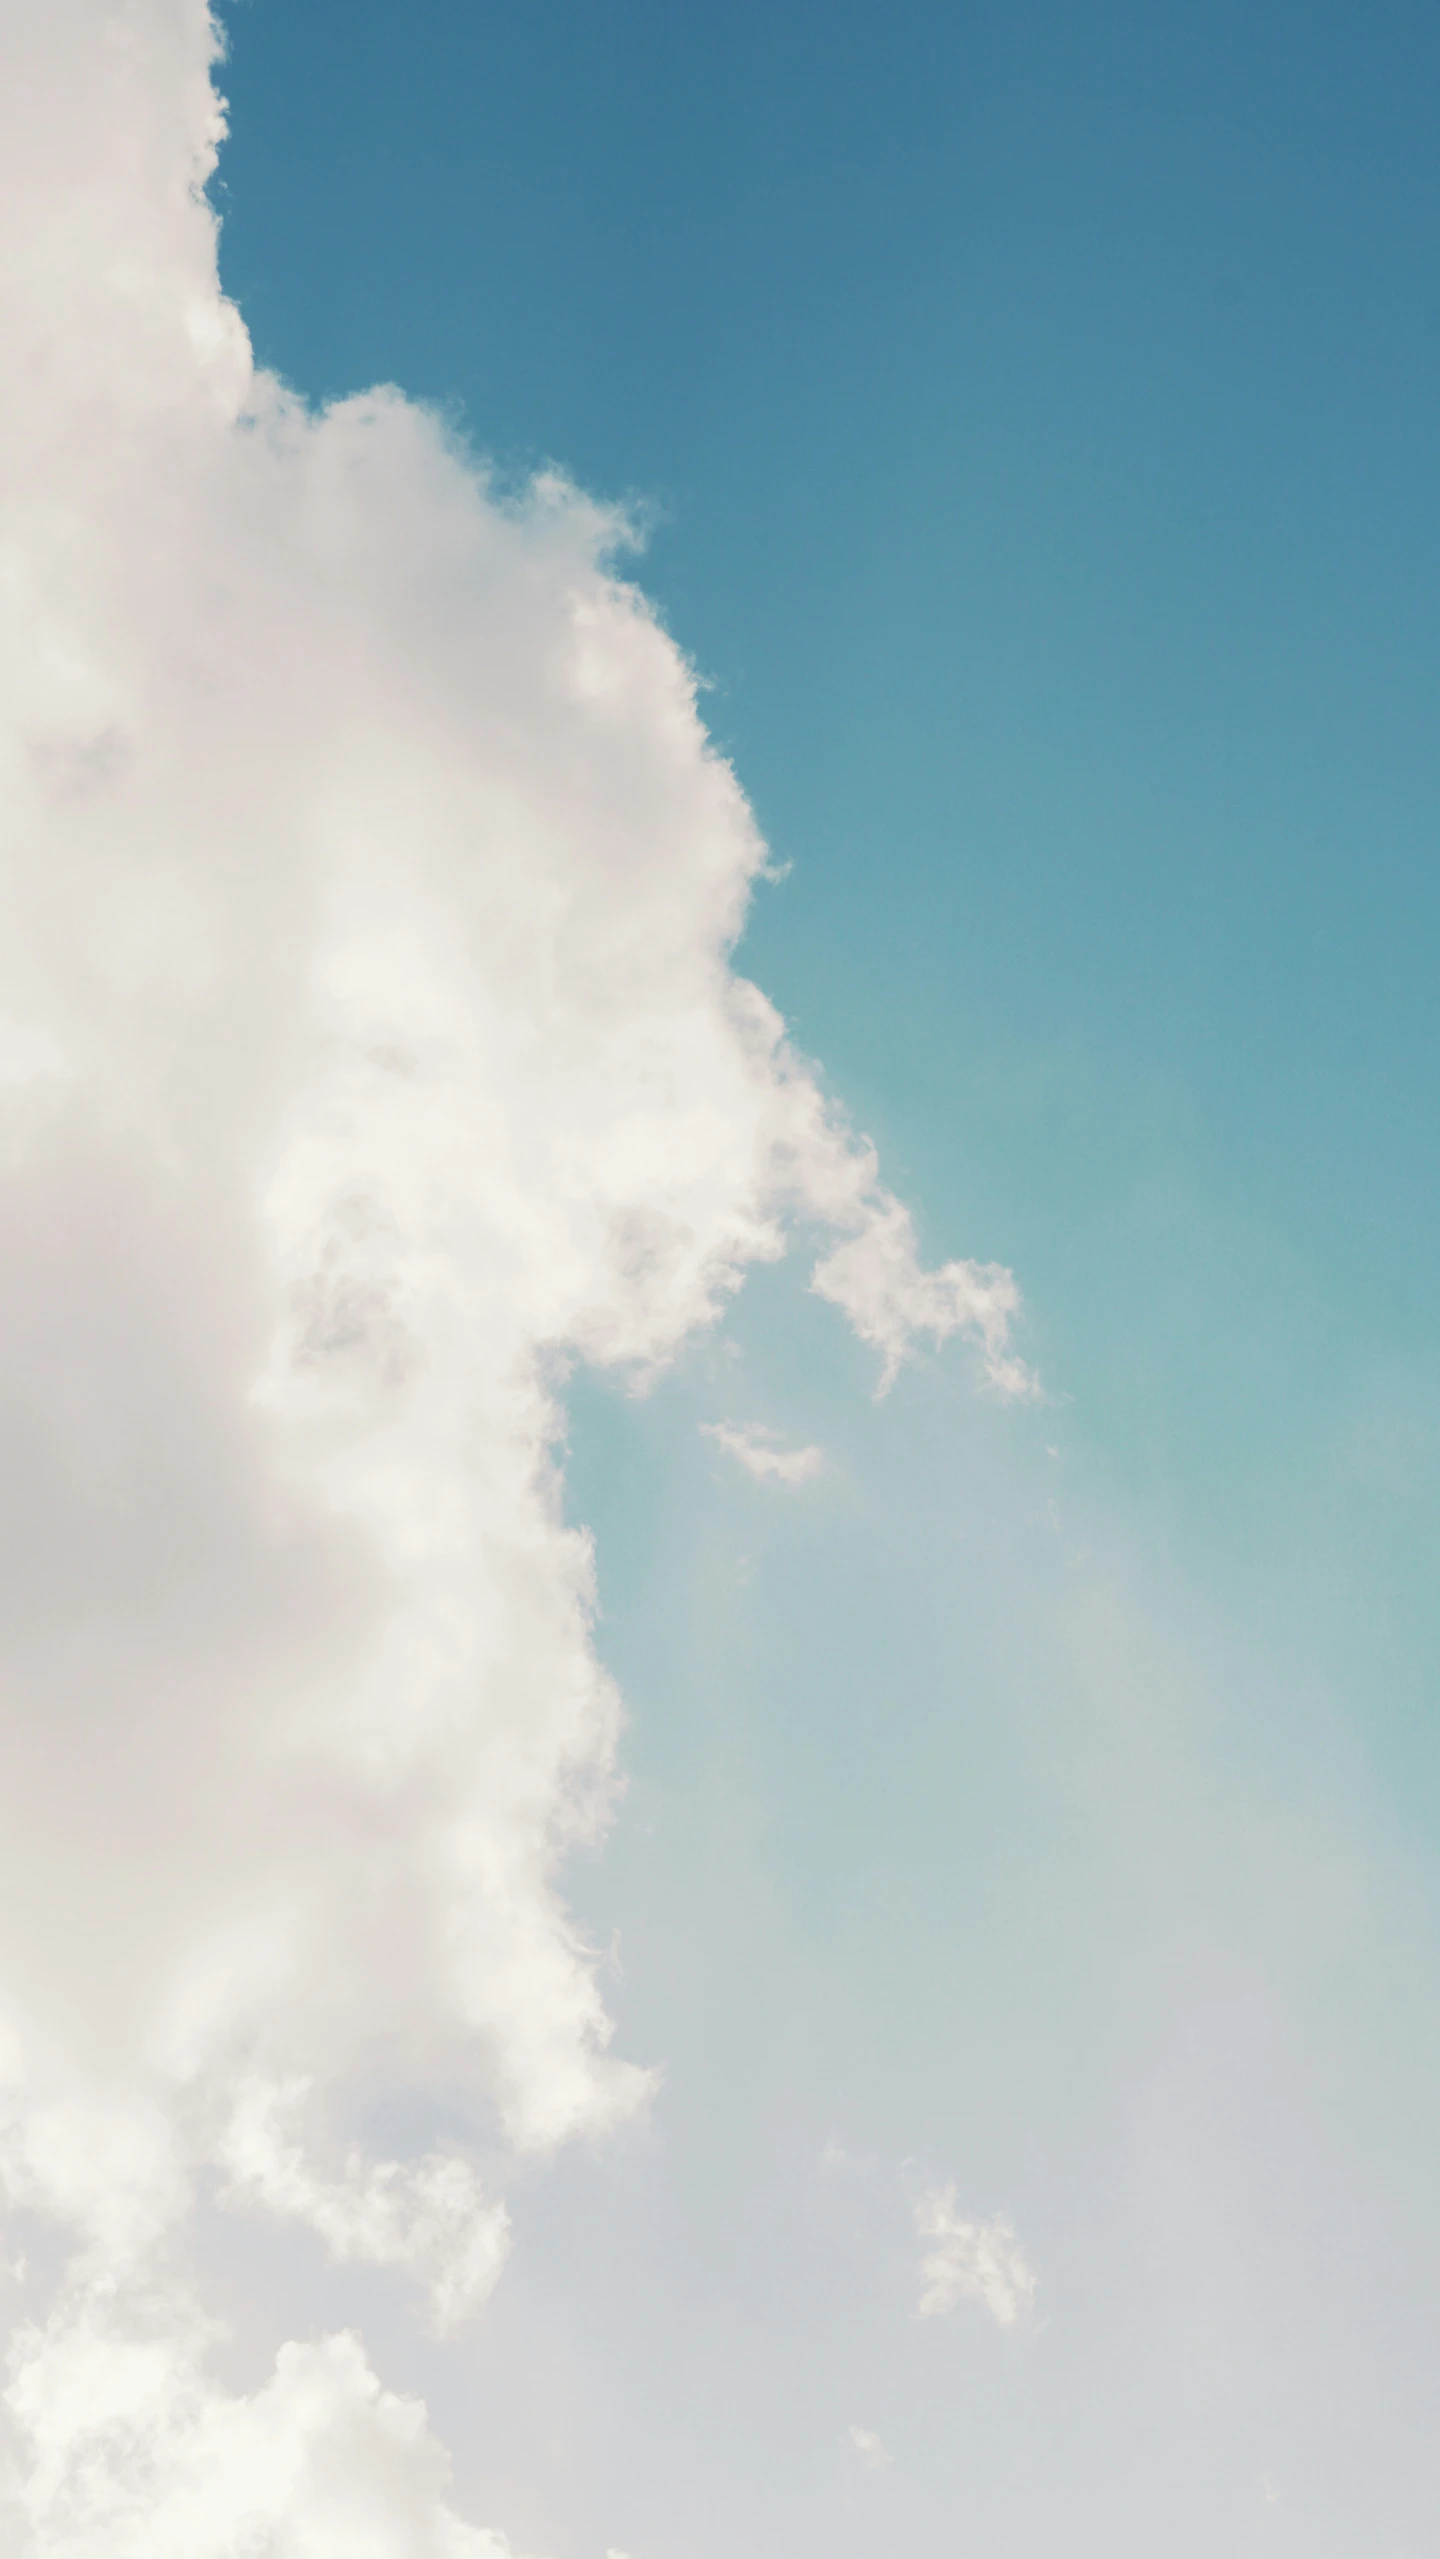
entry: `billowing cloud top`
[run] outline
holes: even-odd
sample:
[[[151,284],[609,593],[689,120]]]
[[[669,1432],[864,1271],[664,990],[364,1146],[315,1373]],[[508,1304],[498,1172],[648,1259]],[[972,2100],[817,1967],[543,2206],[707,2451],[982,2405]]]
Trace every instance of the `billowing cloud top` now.
[[[453,2520],[421,2413],[383,2395],[353,2339],[285,2349],[264,2394],[232,2402],[205,2378],[205,2330],[185,2279],[184,2226],[204,2177],[230,2202],[306,2222],[336,2254],[407,2269],[443,2326],[476,2306],[504,2260],[506,2213],[458,2151],[371,2158],[364,2109],[386,2087],[456,2089],[512,2155],[604,2130],[646,2101],[647,2074],[613,2055],[592,1964],[557,1895],[557,1861],[606,1817],[618,1704],[591,1645],[592,1554],[562,1517],[554,1458],[567,1362],[657,1366],[798,1223],[832,1230],[815,1280],[894,1370],[916,1333],[972,1332],[993,1380],[1013,1390],[1009,1275],[962,1262],[922,1273],[910,1223],[730,956],[763,853],[741,792],[699,725],[690,669],[614,563],[626,525],[552,477],[505,503],[434,418],[388,390],[314,414],[252,364],[243,325],[219,292],[205,183],[222,133],[204,0],[55,0],[9,14],[0,69],[3,897],[0,973],[0,1500],[5,1508],[0,1801],[0,2158],[12,2199],[69,2233],[69,2266],[15,2342],[10,2393],[21,2548],[61,2556],[483,2552],[499,2545]],[[374,2479],[362,2542],[347,2519],[360,2476]]]

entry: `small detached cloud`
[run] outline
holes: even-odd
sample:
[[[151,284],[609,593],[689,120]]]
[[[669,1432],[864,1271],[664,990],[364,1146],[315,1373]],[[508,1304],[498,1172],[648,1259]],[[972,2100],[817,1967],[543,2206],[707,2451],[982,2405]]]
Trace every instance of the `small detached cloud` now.
[[[778,1434],[761,1425],[747,1425],[738,1428],[725,1423],[701,1424],[702,1434],[712,1439],[757,1480],[768,1480],[796,1486],[813,1478],[824,1465],[823,1451],[816,1445],[788,1449],[778,1443]]]
[[[960,2216],[952,2185],[929,2191],[917,2205],[915,2217],[918,2234],[936,2243],[921,2261],[922,2288],[917,2313],[923,2318],[947,2315],[963,2301],[978,2301],[1003,2328],[1014,2328],[1032,2310],[1038,2279],[1026,2260],[1009,2219],[1001,2214],[984,2223]]]
[[[869,2470],[879,2472],[891,2466],[892,2457],[876,2432],[858,2426],[848,2428],[849,2439]]]

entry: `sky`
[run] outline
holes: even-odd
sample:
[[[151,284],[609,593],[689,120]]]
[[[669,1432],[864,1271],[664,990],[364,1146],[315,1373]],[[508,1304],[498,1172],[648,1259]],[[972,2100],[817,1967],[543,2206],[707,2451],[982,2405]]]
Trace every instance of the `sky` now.
[[[1295,1505],[1338,1504],[1349,1521],[1307,1520],[1300,1571],[1334,1538],[1389,1575],[1408,1497],[1426,1499],[1423,1425],[1378,1537],[1334,1462],[1333,1429],[1407,1436],[1431,1390],[1434,1008],[1430,1001],[1436,765],[1427,673],[1436,649],[1437,184],[1430,134],[1436,43],[1427,11],[1308,8],[652,9],[287,8],[251,0],[233,10],[222,264],[265,356],[316,396],[390,379],[447,407],[507,472],[550,460],[650,515],[643,581],[710,685],[705,707],[788,878],[752,915],[746,959],[940,1229],[974,1222],[1023,1279],[1032,1326],[1116,1495],[1173,1524],[1189,1558],[1232,1574]],[[1421,1748],[1413,1667],[1391,1746]],[[1330,1560],[1300,1603],[1328,1605]]]
[[[9,2559],[845,2559],[848,2553],[1426,2559],[1440,2546],[1437,1864],[1434,878],[1440,36],[1419,8],[725,8],[234,0],[217,31],[200,0],[8,0],[3,23],[5,768],[0,1309],[0,2081]]]

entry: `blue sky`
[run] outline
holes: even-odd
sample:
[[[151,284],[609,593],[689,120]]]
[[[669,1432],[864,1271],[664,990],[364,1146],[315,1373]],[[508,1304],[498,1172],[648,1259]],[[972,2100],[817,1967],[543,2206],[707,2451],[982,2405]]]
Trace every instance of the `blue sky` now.
[[[236,1908],[270,1910],[272,1862],[321,1913],[273,2002],[277,2026],[226,1985],[193,1994],[220,2054],[155,2115],[203,2196],[196,2296],[231,2323],[222,2381],[252,2413],[281,2338],[356,2325],[389,2383],[424,2396],[458,2500],[527,2559],[1430,2559],[1439,2511],[1435,1322],[1440,33],[1420,8],[232,1],[219,265],[263,366],[310,406],[236,389],[223,325],[144,336],[136,313],[203,308],[208,234],[97,86],[113,0],[66,0],[55,165],[73,145],[133,264],[55,215],[74,437],[36,430],[20,536],[93,519],[96,590],[46,551],[37,876],[80,883],[21,991],[69,1039],[108,989],[75,1110],[133,1226],[122,1308],[171,1304],[173,1261],[197,1345],[31,1282],[0,1330],[90,1356],[113,1475],[139,1487],[130,1542],[98,1577],[140,1626],[115,1729],[164,1740],[171,1694],[215,1707],[215,1767],[237,1770]],[[526,513],[543,466],[646,529],[633,574],[702,676],[701,707],[772,848],[738,951],[913,1209],[928,1260],[1011,1267],[1024,1300],[1018,1343],[1044,1391],[1008,1402],[970,1344],[926,1347],[876,1396],[878,1334],[762,1255],[721,1326],[676,1242],[675,1197],[710,1238],[704,1270],[754,1260],[767,1143],[803,1159],[801,1197],[841,1233],[884,1221],[856,1157],[793,1137],[781,1087],[738,1067],[709,884],[746,852],[657,651],[644,653],[578,507]],[[577,1697],[575,1754],[604,1760],[606,1694],[589,1684],[578,1551],[538,1497],[556,1343],[576,1346],[565,1455],[566,1517],[595,1533],[598,1653],[624,1693],[623,1793],[565,1871],[625,2061],[663,2076],[648,2116],[609,2076],[582,2010],[590,1977],[545,1885],[547,1845],[568,1815],[557,1705]],[[432,2174],[480,2121],[481,2221],[498,2194],[514,2245],[474,2330],[440,2343],[410,2314],[396,2269],[435,2275]],[[147,111],[197,166],[200,0],[137,0]],[[437,1873],[530,1878],[481,1910],[482,2033],[435,1970]],[[153,1866],[205,1947],[230,1816],[184,1794]],[[501,2128],[464,2079],[477,2044],[533,2094],[585,2083],[554,2151]],[[255,1740],[274,1697],[353,1752],[292,1802]],[[511,512],[486,506],[400,401],[325,413],[378,382],[436,409],[487,460]],[[94,2056],[75,2063],[91,2182],[49,2198],[72,2228],[115,2138]],[[450,2559],[428,2470],[375,2559]],[[176,1521],[221,1559],[177,1634]],[[19,237],[51,239],[44,169],[17,192]],[[554,673],[581,623],[604,633],[599,678]],[[460,1761],[445,1678],[466,1664],[473,1760]],[[305,1403],[315,1341],[339,1366],[334,1405]],[[971,2230],[921,2316],[947,2214]],[[52,1190],[24,1191],[18,1230],[49,1235]],[[381,2087],[378,2051],[419,2053],[411,2083]],[[297,1509],[272,1517],[255,1485],[284,1480]],[[332,2542],[289,2539],[282,2559],[330,2559]]]
[[[451,2432],[516,2401],[513,2336],[575,2375],[571,2435],[516,2457],[513,2509],[579,2552],[603,2486],[636,2553],[952,2550],[1423,2552],[1433,2531],[1434,2025],[1437,903],[1440,327],[1435,24],[1420,8],[856,7],[345,7],[234,9],[222,268],[266,359],[316,397],[390,378],[448,408],[508,476],[550,460],[648,517],[642,580],[710,682],[705,705],[786,874],[759,894],[742,952],[917,1206],[929,1244],[1011,1262],[1051,1401],[1031,1414],[987,1409],[952,1355],[871,1406],[865,1359],[784,1278],[757,1281],[731,1332],[642,1405],[580,1387],[570,1498],[600,1533],[602,1639],[634,1713],[619,1838],[577,1891],[591,1925],[623,1928],[622,2034],[670,2070],[653,2148],[621,2169],[571,2168],[531,2204],[519,2260]],[[943,2173],[1018,2220],[1040,2267],[1043,2331],[1024,2342],[908,2322],[895,2257],[913,2180]],[[721,1397],[837,1454],[828,1484],[787,1503],[726,1473],[693,1432]],[[845,2464],[852,2420],[895,2448],[883,2478]]]
[[[643,579],[714,686],[706,707],[790,876],[756,907],[745,956],[945,1233],[962,1224],[1022,1271],[1045,1367],[1076,1400],[1070,1423],[1129,1495],[1238,1563],[1314,1485],[1339,1411],[1394,1403],[1403,1508],[1429,1495],[1423,1448],[1402,1445],[1430,1379],[1435,749],[1429,674],[1436,652],[1437,185],[1428,134],[1436,39],[1422,11],[1025,9],[665,10],[278,9],[235,12],[223,267],[267,356],[316,394],[387,379],[458,408],[475,443],[511,471],[554,457],[588,486],[654,510]]]

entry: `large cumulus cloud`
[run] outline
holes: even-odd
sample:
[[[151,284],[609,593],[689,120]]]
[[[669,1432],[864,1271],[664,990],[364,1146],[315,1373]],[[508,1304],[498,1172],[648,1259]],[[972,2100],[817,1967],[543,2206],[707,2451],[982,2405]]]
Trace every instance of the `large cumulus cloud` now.
[[[763,851],[734,776],[706,742],[687,664],[616,567],[626,526],[555,479],[504,502],[434,418],[388,390],[314,414],[260,372],[218,287],[204,183],[222,132],[204,0],[10,0],[3,34],[3,275],[0,1095],[0,2159],[12,2201],[66,2235],[62,2271],[11,2342],[15,2526],[35,2553],[478,2554],[494,2545],[451,2518],[423,2413],[384,2394],[352,2338],[285,2348],[265,2391],[237,2401],[207,2379],[205,2323],[185,2274],[185,2227],[203,2178],[230,2204],[306,2223],[336,2255],[405,2269],[442,2327],[476,2307],[504,2262],[505,2202],[453,2141],[402,2161],[366,2150],[366,2107],[389,2088],[457,2093],[494,2161],[603,2131],[646,2103],[649,2077],[613,2053],[592,1959],[564,1911],[559,1861],[606,1820],[619,1706],[591,1643],[592,1551],[562,1515],[556,1455],[571,1362],[655,1368],[798,1226],[832,1230],[815,1279],[894,1369],[915,1334],[971,1330],[994,1380],[1013,1388],[1008,1275],[962,1262],[922,1273],[909,1220],[730,957]]]

